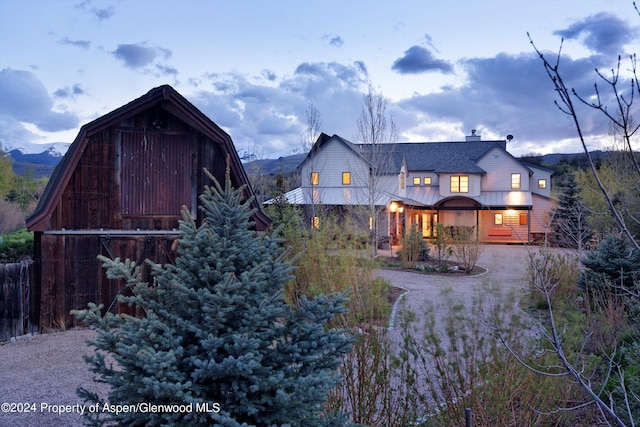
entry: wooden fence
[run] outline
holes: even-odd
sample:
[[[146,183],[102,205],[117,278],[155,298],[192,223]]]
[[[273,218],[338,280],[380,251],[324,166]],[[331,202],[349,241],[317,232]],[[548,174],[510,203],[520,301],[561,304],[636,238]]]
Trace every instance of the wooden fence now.
[[[32,261],[28,259],[18,263],[0,264],[0,342],[8,340],[12,337],[20,336],[29,333],[37,332],[39,323],[39,296],[32,279]]]

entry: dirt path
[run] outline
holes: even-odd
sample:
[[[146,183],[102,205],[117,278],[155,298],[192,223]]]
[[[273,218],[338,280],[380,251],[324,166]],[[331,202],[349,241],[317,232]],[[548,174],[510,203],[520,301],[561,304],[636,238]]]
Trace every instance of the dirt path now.
[[[83,426],[80,410],[88,410],[76,394],[76,388],[81,386],[98,390],[82,356],[92,350],[84,342],[95,333],[89,330],[71,330],[65,332],[51,333],[19,338],[15,343],[0,344],[0,404],[14,404],[9,410],[29,412],[6,412],[6,405],[0,409],[0,426]],[[400,308],[409,307],[418,314],[426,301],[437,301],[442,295],[443,290],[450,287],[455,297],[461,301],[469,300],[481,290],[483,285],[496,284],[505,289],[520,290],[526,286],[526,248],[519,246],[499,246],[486,246],[479,264],[488,269],[487,273],[472,277],[449,277],[388,270],[379,271],[379,275],[408,291],[402,300]]]
[[[378,275],[384,278],[394,285],[402,288],[407,291],[398,306],[391,327],[397,326],[399,313],[404,309],[408,309],[416,313],[421,313],[426,302],[435,302],[442,299],[442,295],[445,290],[450,289],[451,295],[454,300],[461,302],[465,301],[469,302],[481,291],[495,284],[502,292],[507,293],[513,291],[518,295],[522,295],[527,285],[526,271],[527,255],[527,247],[512,245],[487,245],[477,264],[487,269],[485,273],[474,276],[442,276],[394,270],[379,270]]]

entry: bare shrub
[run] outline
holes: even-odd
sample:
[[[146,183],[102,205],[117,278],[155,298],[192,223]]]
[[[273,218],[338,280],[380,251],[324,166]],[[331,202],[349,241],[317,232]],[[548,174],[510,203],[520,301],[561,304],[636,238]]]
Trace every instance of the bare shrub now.
[[[455,234],[452,246],[451,246],[453,253],[465,269],[466,274],[471,274],[476,265],[478,260],[484,251],[484,245],[478,238],[473,227],[458,227]]]
[[[25,221],[24,214],[21,210],[19,205],[2,200],[0,200],[0,234],[7,234],[17,230],[20,228],[25,226]]]
[[[409,231],[402,236],[402,246],[398,252],[401,262],[402,268],[414,268],[417,262],[421,260],[425,253],[428,252],[428,248],[417,226],[412,226]]]

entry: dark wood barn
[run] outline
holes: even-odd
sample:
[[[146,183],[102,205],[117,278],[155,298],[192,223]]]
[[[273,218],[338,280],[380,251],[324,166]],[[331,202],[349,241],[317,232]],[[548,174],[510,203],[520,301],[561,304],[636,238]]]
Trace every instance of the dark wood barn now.
[[[36,210],[27,220],[27,228],[34,232],[34,279],[40,292],[40,324],[43,329],[68,326],[75,322],[69,310],[85,308],[90,301],[115,312],[127,309],[117,305],[116,296],[123,291],[123,284],[107,279],[101,264],[97,259],[98,255],[140,261],[147,259],[160,263],[172,262],[175,256],[172,244],[179,237],[178,226],[182,206],[186,206],[193,215],[198,215],[198,197],[205,184],[212,184],[202,169],[207,168],[222,185],[228,163],[233,186],[237,188],[247,183],[246,198],[253,196],[251,188],[230,136],[170,86],[161,86],[150,91],[141,97],[83,126],[78,135],[52,176]],[[258,230],[267,229],[269,221],[256,204],[255,223]]]

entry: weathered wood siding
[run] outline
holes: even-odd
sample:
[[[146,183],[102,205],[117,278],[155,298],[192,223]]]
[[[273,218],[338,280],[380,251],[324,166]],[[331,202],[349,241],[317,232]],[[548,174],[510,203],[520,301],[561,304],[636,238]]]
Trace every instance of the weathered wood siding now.
[[[0,342],[8,340],[12,337],[20,336],[29,333],[37,332],[39,321],[39,295],[37,287],[31,277],[31,260],[19,263],[0,264]]]
[[[118,311],[126,310],[114,302],[118,294],[124,290],[124,284],[108,280],[97,256],[128,258],[142,264],[146,258],[158,263],[172,262],[175,255],[170,248],[177,235],[155,236],[144,235],[145,230],[178,230],[183,205],[201,221],[201,215],[196,208],[198,197],[205,185],[213,185],[204,171],[205,167],[224,186],[226,161],[219,144],[170,115],[164,117],[170,129],[149,131],[145,127],[147,111],[117,126],[105,129],[92,135],[51,218],[50,232],[36,233],[36,247],[39,254],[38,276],[41,287],[41,323],[45,329],[73,325],[77,321],[68,313],[73,309],[84,309],[90,301],[104,305],[105,310]],[[109,230],[131,231],[131,235],[110,235]],[[238,187],[240,183],[237,177],[232,177],[232,185]],[[103,229],[105,234],[94,234]],[[90,231],[84,235],[76,232]]]
[[[45,234],[40,237],[41,263],[40,267],[41,295],[40,321],[44,328],[52,328],[67,327],[78,323],[70,313],[71,309],[85,309],[89,302],[104,305],[104,311],[131,313],[129,307],[116,303],[117,294],[128,292],[124,282],[108,279],[98,255],[102,255],[111,258],[132,259],[142,266],[143,278],[150,281],[150,267],[143,262],[146,258],[162,264],[173,261],[176,253],[170,249],[176,236],[161,236],[51,235]]]

